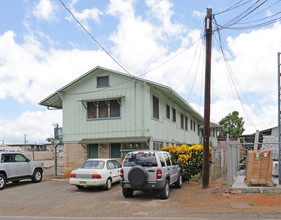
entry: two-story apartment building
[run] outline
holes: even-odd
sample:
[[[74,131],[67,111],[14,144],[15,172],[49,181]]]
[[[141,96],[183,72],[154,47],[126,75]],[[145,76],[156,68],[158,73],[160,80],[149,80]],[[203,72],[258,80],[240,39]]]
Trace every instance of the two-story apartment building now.
[[[63,109],[63,132],[64,154],[64,163],[65,175],[68,175],[70,171],[78,167],[88,158],[117,158],[121,159],[128,151],[149,149],[154,150],[170,145],[191,144],[199,144],[202,136],[202,131],[203,117],[172,89],[167,86],[119,72],[100,67],[96,67],[72,82],[63,87],[40,102],[40,104],[49,108]]]

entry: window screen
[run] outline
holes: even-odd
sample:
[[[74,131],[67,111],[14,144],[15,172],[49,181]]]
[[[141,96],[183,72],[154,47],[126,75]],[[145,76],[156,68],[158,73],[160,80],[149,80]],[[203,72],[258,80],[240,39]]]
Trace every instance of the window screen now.
[[[99,102],[98,103],[98,112],[99,118],[108,118],[108,108],[107,101],[101,101]]]
[[[97,118],[97,111],[96,104],[93,102],[88,102],[87,105],[87,118],[89,119],[93,119]]]
[[[180,115],[181,121],[181,128],[184,129],[184,117],[181,113]]]
[[[176,122],[176,111],[173,107],[173,121]]]
[[[159,119],[159,99],[154,96],[153,97],[153,117],[157,119]]]
[[[168,105],[166,105],[166,115],[167,119],[170,119],[170,106]]]
[[[111,118],[115,118],[120,117],[120,98],[119,100],[115,99],[116,100],[107,100],[101,101],[87,102],[87,119],[98,119]]]
[[[117,100],[110,100],[110,117],[120,117],[120,105]]]

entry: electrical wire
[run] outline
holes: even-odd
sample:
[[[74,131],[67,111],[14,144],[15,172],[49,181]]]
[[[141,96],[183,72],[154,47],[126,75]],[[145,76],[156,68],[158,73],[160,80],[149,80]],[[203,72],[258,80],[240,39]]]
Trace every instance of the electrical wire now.
[[[262,1],[258,0],[237,16],[222,24],[216,24],[217,28],[217,30],[227,29],[232,30],[245,30],[259,28],[269,25],[281,20],[281,16],[276,17],[278,16],[277,15],[281,14],[281,10],[277,12],[272,15],[262,18],[250,21],[248,20],[255,17],[259,14],[263,12],[281,2],[281,0],[276,1],[268,6],[264,9],[263,6],[265,6],[267,2],[268,4],[270,0],[266,0]],[[262,9],[256,13],[253,13],[259,9]],[[218,13],[214,15],[214,17],[219,14],[220,13]],[[261,21],[265,21],[260,23],[257,23]],[[252,13],[252,16],[248,16],[251,15]],[[249,3],[249,1],[246,2]]]
[[[215,35],[215,39],[216,39],[219,46],[220,50],[224,61],[227,69],[228,75],[232,84],[234,88],[234,90],[238,99],[243,110],[250,122],[253,127],[257,130],[256,127],[252,121],[250,117],[249,117],[247,112],[242,101],[242,97],[239,94],[236,84],[235,85],[234,75],[230,65],[229,64],[228,60],[224,51],[221,38],[220,32],[218,30],[218,40]],[[253,106],[251,105],[250,105],[251,107]]]
[[[232,6],[220,12],[213,14],[215,15],[219,15],[224,13],[227,12],[234,10],[241,7],[242,6],[246,5],[247,4],[251,1],[253,0],[247,0],[249,1],[243,2],[244,0],[241,0]],[[233,2],[232,0],[229,4]],[[241,3],[242,1],[243,3]]]
[[[69,9],[64,3],[62,0],[59,0],[60,2],[63,6],[70,14],[74,19],[82,28],[91,38],[91,39],[95,41],[98,46],[111,58],[115,63],[119,65],[119,67],[121,67],[127,74],[131,75],[117,60],[101,45],[102,44],[97,41],[99,40],[96,40],[93,36],[83,25],[73,14]]]

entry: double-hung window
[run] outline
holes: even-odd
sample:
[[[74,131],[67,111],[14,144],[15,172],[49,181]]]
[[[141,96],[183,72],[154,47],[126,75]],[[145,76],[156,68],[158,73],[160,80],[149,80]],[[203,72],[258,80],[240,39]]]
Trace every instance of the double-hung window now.
[[[173,117],[172,121],[173,119],[173,122],[176,122],[176,111],[173,107],[172,111]]]
[[[157,97],[153,96],[153,118],[158,119],[159,119],[159,99]]]
[[[181,124],[181,129],[184,129],[184,115],[182,114],[180,114]]]
[[[115,99],[111,100],[101,100],[89,102],[87,102],[87,119],[102,119],[115,118],[119,118],[120,116],[120,99]]]

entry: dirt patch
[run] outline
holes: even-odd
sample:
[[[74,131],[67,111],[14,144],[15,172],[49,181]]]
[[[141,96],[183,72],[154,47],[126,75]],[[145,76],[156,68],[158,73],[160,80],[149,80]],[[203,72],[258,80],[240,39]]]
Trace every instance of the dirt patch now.
[[[210,183],[209,188],[205,189],[202,189],[202,184],[198,182],[193,182],[187,183],[183,185],[183,190],[177,191],[172,192],[177,194],[175,200],[178,202],[182,209],[186,209],[191,210],[195,212],[217,212],[242,211],[254,211],[261,212],[279,210],[281,209],[281,195],[279,194],[243,193],[240,191],[228,192],[225,184],[225,180],[221,179],[217,181]]]

